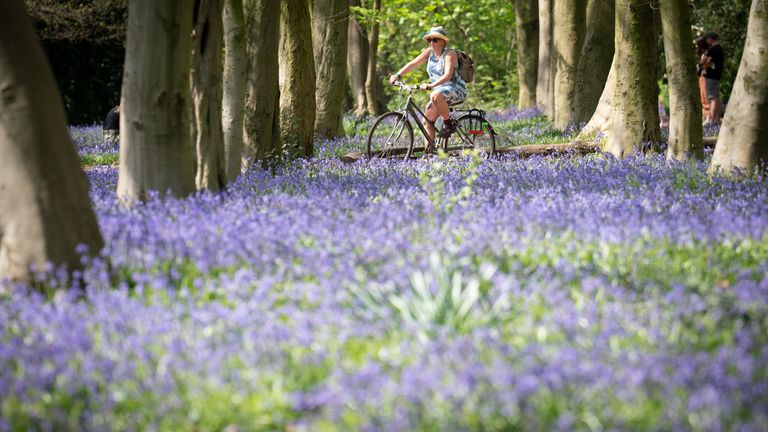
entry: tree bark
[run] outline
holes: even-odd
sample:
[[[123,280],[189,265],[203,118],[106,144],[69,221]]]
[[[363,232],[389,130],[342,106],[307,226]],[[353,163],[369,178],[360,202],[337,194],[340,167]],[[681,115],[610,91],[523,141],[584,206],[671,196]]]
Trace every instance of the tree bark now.
[[[247,32],[247,47],[248,69],[246,105],[244,121],[245,146],[244,151],[245,160],[259,160],[263,161],[280,158],[282,149],[279,125],[279,80],[278,53],[280,29],[280,3],[273,0],[244,0],[244,10]]]
[[[224,145],[224,161],[227,182],[231,182],[241,173],[244,136],[244,110],[245,106],[247,74],[246,33],[243,8],[243,0],[225,0],[223,15],[224,37],[224,60],[222,108],[222,122]]]
[[[587,0],[559,0],[554,2],[553,19],[553,47],[554,55],[552,59],[554,63],[554,125],[557,129],[564,130],[573,125],[571,119],[577,75],[577,68],[582,45],[585,37]]]
[[[120,164],[117,194],[128,201],[146,199],[150,191],[182,197],[194,191],[195,181],[195,162],[190,130],[189,81],[193,0],[131,0],[129,6],[126,58],[122,87],[120,125]]]
[[[526,109],[536,105],[536,95],[539,42],[538,9],[538,0],[515,0],[515,6],[518,66],[518,73],[520,89],[518,103],[518,109]]]
[[[580,125],[588,122],[595,111],[609,74],[614,53],[615,21],[615,0],[590,0],[587,12],[587,28],[584,42],[579,59],[574,93],[571,123],[575,125]]]
[[[0,19],[0,155],[0,276],[0,280],[31,281],[30,265],[42,270],[48,262],[58,267],[65,264],[70,272],[81,267],[80,256],[76,250],[77,245],[86,245],[90,254],[98,254],[104,245],[89,196],[87,180],[79,165],[80,161],[69,135],[66,116],[51,70],[35,34],[23,2],[19,0],[5,1]]]
[[[669,87],[670,105],[670,117],[667,159],[684,160],[692,157],[698,159],[703,158],[703,142],[701,106],[697,77],[695,73],[697,61],[691,42],[693,38],[691,30],[691,13],[688,0],[665,0],[660,3],[666,61],[666,69]]]
[[[280,54],[280,131],[285,148],[291,158],[303,156],[311,157],[313,153],[313,136],[316,107],[315,102],[315,76],[309,8],[307,0],[288,0],[281,2],[281,23]]]
[[[552,35],[552,20],[553,0],[538,0],[539,33],[538,50],[537,84],[536,87],[536,103],[549,119],[553,118],[554,102],[554,94],[552,90],[553,84],[551,70],[552,72],[552,50],[553,46]]]
[[[368,38],[367,31],[354,16],[350,16],[348,31],[348,52],[347,59],[350,90],[353,98],[354,110],[355,115],[362,116],[368,113],[365,84],[367,75],[368,59]],[[358,7],[361,5],[360,0],[351,0],[349,5]]]
[[[721,173],[732,176],[749,175],[758,167],[765,171],[768,160],[768,79],[768,4],[763,0],[752,0],[745,45],[728,107],[709,169],[710,173]]]
[[[349,11],[349,0],[315,0],[313,12],[313,23],[312,27],[314,58],[317,73],[316,82],[316,105],[317,109],[314,128],[316,135],[323,137],[336,137],[344,129],[340,126],[342,115],[343,100],[346,81],[347,38]]]
[[[613,109],[613,98],[616,85],[616,68],[617,54],[614,54],[608,76],[606,79],[598,104],[592,116],[587,124],[582,129],[578,138],[583,139],[590,135],[597,135],[610,130],[611,120]]]
[[[380,92],[381,86],[377,72],[378,49],[379,41],[379,30],[380,26],[378,21],[374,22],[368,35],[369,49],[367,71],[365,85],[367,109],[369,114],[373,116],[377,116],[383,113],[384,109]],[[381,0],[374,0],[373,10],[378,13],[381,9]]]
[[[656,62],[657,42],[655,31],[648,31],[654,28],[654,6],[646,0],[618,0],[616,6],[616,30],[615,43],[617,55],[616,64],[616,83],[613,100],[613,111],[610,130],[605,149],[617,157],[626,157],[640,150],[644,142],[658,143],[660,137],[658,109],[658,96],[656,80]]]
[[[204,189],[218,191],[226,186],[226,172],[224,162],[224,148],[222,124],[222,57],[223,25],[222,20],[223,0],[197,0],[193,34],[192,65],[190,78],[193,107],[193,134],[197,157],[196,187],[200,190]]]

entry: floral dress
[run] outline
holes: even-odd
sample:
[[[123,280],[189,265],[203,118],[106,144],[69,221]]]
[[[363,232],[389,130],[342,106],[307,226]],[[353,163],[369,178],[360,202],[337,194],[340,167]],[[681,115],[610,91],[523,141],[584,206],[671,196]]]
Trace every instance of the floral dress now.
[[[459,76],[457,71],[458,65],[457,63],[454,68],[453,75],[449,81],[434,88],[442,93],[449,105],[455,105],[465,100],[467,96],[467,91],[465,82]],[[440,57],[436,57],[433,51],[430,53],[427,64],[427,71],[431,82],[435,82],[444,74],[445,68],[445,56],[449,49],[444,49]]]

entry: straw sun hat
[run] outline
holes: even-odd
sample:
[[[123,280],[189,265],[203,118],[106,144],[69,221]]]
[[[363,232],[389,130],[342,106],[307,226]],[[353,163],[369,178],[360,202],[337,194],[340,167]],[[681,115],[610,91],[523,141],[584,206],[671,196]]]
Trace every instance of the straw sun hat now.
[[[425,41],[430,38],[438,38],[442,39],[447,43],[449,40],[443,27],[441,25],[436,27],[432,27],[429,31],[424,34],[423,38]]]

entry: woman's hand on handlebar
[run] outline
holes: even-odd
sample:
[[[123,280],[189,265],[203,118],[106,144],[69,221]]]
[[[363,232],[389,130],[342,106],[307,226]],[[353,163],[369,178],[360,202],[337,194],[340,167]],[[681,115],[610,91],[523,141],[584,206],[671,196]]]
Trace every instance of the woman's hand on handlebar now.
[[[390,75],[389,80],[390,85],[394,85],[396,81],[400,81],[401,77],[397,74],[392,74],[394,75]]]
[[[423,83],[418,86],[418,88],[421,90],[429,90],[431,89],[431,85],[428,83]]]

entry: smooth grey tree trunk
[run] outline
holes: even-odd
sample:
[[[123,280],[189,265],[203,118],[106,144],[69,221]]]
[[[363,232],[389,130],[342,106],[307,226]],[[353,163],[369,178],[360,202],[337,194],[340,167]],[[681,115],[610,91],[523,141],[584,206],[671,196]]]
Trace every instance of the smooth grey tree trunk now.
[[[670,117],[667,159],[682,160],[692,158],[703,159],[703,138],[701,108],[701,103],[697,78],[695,73],[697,61],[695,53],[691,48],[692,33],[691,28],[691,12],[688,0],[663,0],[661,4],[661,16],[670,102]]]
[[[367,30],[352,15],[349,20],[348,35],[348,50],[347,59],[349,82],[350,88],[352,95],[355,115],[360,116],[367,114],[368,110],[365,85],[366,81],[368,66],[368,37]],[[359,0],[351,0],[349,5],[359,7],[361,4]]]
[[[616,82],[613,100],[613,111],[610,131],[607,138],[606,150],[617,157],[626,157],[641,150],[644,142],[657,143],[660,137],[658,109],[657,103],[658,97],[656,78],[656,50],[657,38],[654,29],[654,6],[646,0],[618,0],[616,6]]]
[[[369,115],[378,116],[384,112],[384,106],[382,102],[382,98],[380,93],[381,87],[377,73],[378,50],[379,40],[379,33],[380,23],[374,22],[368,35],[369,49],[368,61],[365,85],[367,108]],[[374,0],[373,9],[377,14],[381,9],[381,0]]]
[[[266,161],[281,158],[282,149],[279,125],[279,80],[278,53],[280,29],[280,2],[273,0],[244,0],[244,10],[247,32],[247,45],[248,75],[246,87],[246,102],[244,122],[244,133],[245,137],[244,158],[251,161],[255,160]]]
[[[222,54],[223,32],[222,14],[224,0],[198,0],[193,31],[192,67],[190,73],[190,77],[193,112],[193,134],[197,157],[196,186],[198,190],[208,190],[217,191],[223,189],[227,184],[224,156],[224,146],[222,124]]]
[[[582,125],[590,120],[596,109],[605,85],[611,66],[614,54],[615,20],[615,0],[590,0],[587,11],[587,29],[578,64],[574,94],[571,123],[575,125]]]
[[[710,173],[721,173],[732,176],[749,175],[759,166],[764,172],[768,163],[768,78],[768,13],[768,4],[763,0],[752,0],[745,45],[728,107],[709,169]]]
[[[536,87],[536,101],[537,105],[545,114],[550,120],[553,116],[554,102],[554,94],[552,90],[553,84],[551,70],[552,72],[552,20],[553,0],[538,0],[539,33],[538,50],[537,84]]]
[[[224,37],[224,60],[222,110],[222,124],[224,144],[224,161],[227,182],[231,182],[241,173],[244,136],[243,127],[246,91],[247,73],[246,36],[243,7],[243,0],[225,0],[223,15]]]
[[[616,65],[617,55],[614,54],[608,76],[605,83],[597,106],[592,116],[588,122],[581,130],[579,137],[583,139],[603,133],[607,134],[610,129],[611,120],[613,112],[613,97],[616,84]]]
[[[151,191],[183,197],[195,190],[195,150],[191,139],[189,74],[191,58],[191,35],[193,16],[193,0],[131,0],[129,6],[126,54],[121,97],[120,134],[120,164],[117,194],[127,201],[146,199]]]
[[[284,145],[289,157],[311,157],[313,153],[313,135],[316,109],[315,100],[315,69],[313,55],[311,25],[308,0],[286,0],[281,3],[281,30],[279,63],[280,67],[280,131]]]
[[[312,28],[314,55],[316,71],[316,105],[315,132],[318,137],[337,137],[344,127],[341,127],[344,91],[346,84],[346,69],[349,9],[349,0],[315,0],[312,21]]]
[[[515,4],[518,68],[519,85],[520,89],[518,101],[518,109],[524,109],[536,106],[536,95],[539,42],[538,9],[538,0],[516,0]]]
[[[47,262],[57,266],[66,266],[70,272],[81,267],[80,256],[76,250],[77,245],[86,245],[90,254],[97,255],[103,247],[103,242],[89,196],[87,181],[68,131],[66,115],[51,71],[22,1],[10,0],[4,2],[0,20],[0,189],[0,280],[22,281],[27,282],[33,278],[30,265],[42,270]]]
[[[577,69],[580,55],[585,35],[586,23],[586,12],[587,0],[559,0],[554,2],[553,17],[553,55],[552,60],[554,64],[554,114],[553,123],[557,129],[564,130],[573,125],[571,118],[577,75]]]

